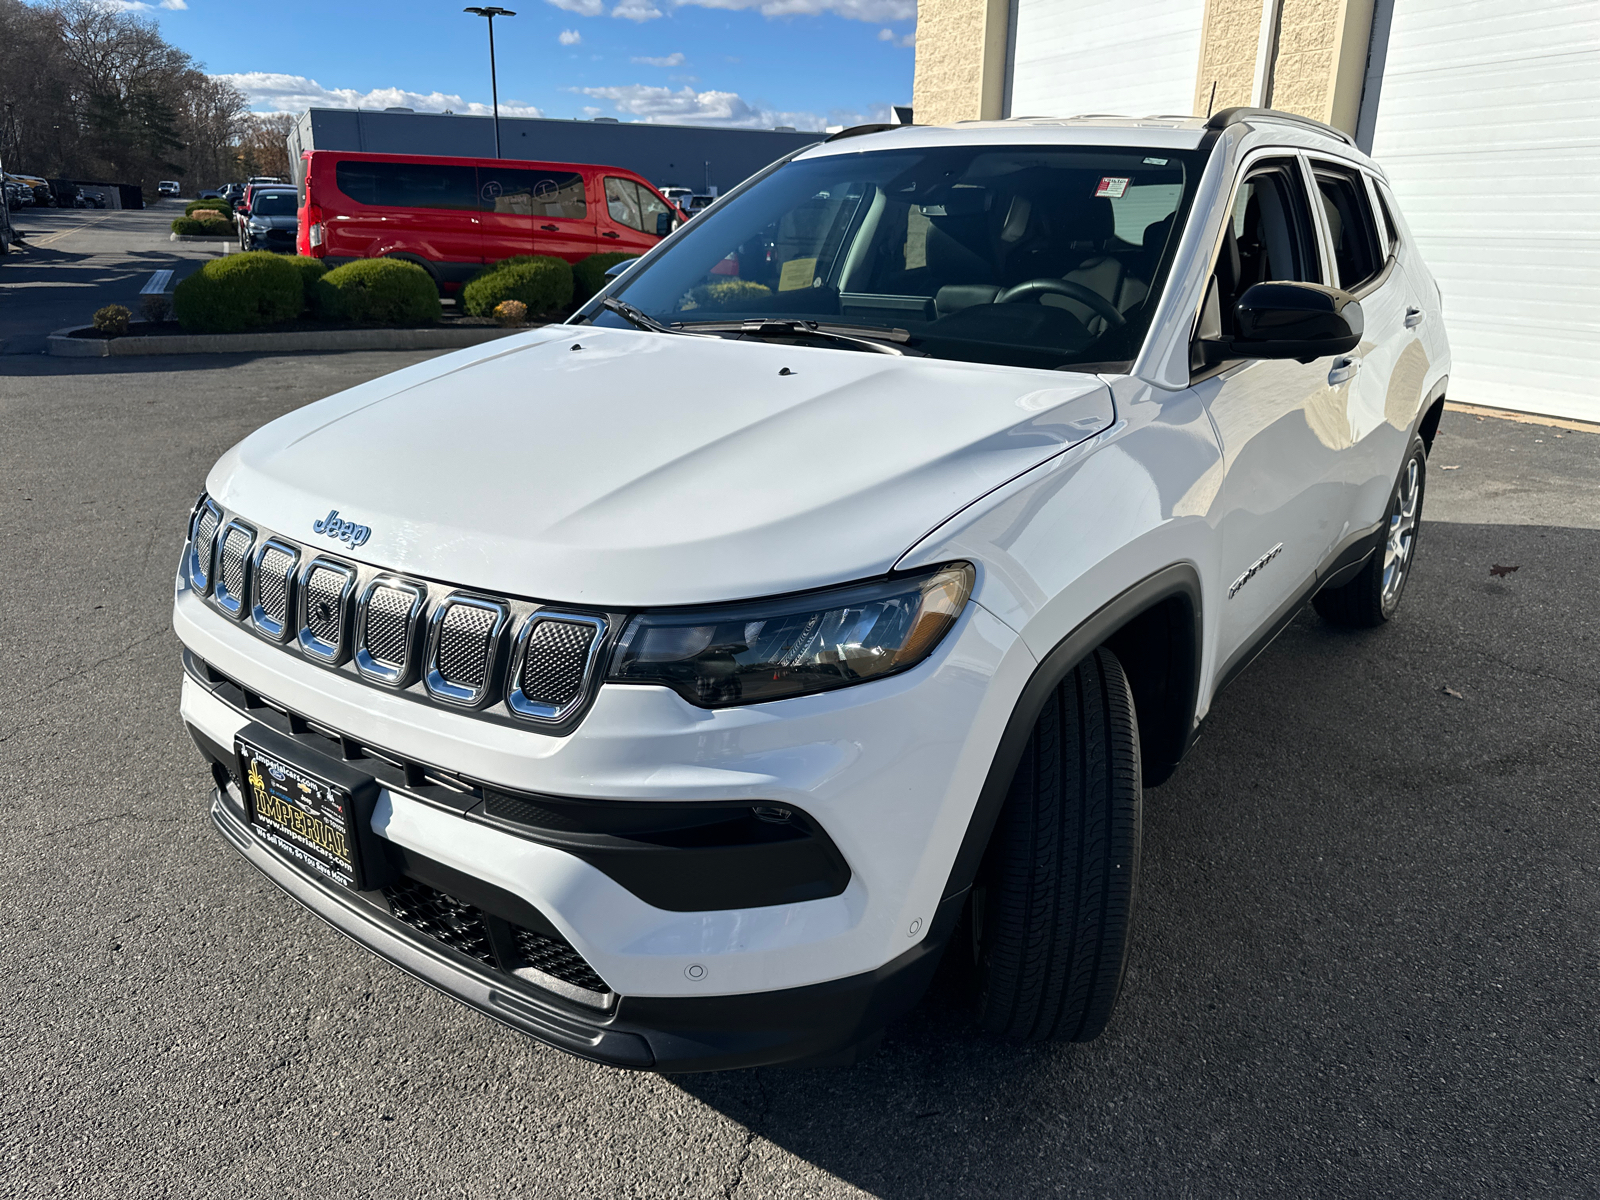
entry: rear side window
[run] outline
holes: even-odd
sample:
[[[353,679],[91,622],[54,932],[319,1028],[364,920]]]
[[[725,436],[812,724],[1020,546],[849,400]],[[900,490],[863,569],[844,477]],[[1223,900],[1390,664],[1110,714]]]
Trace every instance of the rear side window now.
[[[1386,231],[1386,253],[1392,255],[1397,252],[1400,242],[1400,234],[1398,225],[1383,186],[1374,182],[1373,191],[1377,198]]]
[[[1363,179],[1359,174],[1320,165],[1315,170],[1317,184],[1327,222],[1340,287],[1348,291],[1360,287],[1378,274],[1385,256],[1380,253],[1376,227]]]
[[[558,219],[583,219],[587,217],[587,201],[583,176],[575,172],[479,167],[477,171],[478,193],[482,211],[495,213]]]
[[[383,162],[342,161],[337,164],[335,178],[338,189],[357,203],[377,207],[420,208],[475,211],[478,207],[476,174],[471,166]]]

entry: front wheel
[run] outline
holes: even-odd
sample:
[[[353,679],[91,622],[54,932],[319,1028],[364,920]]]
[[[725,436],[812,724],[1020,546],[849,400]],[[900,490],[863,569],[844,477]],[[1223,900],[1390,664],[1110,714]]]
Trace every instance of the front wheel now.
[[[1356,628],[1373,628],[1391,619],[1397,611],[1413,566],[1420,527],[1426,480],[1426,448],[1421,438],[1414,436],[1391,496],[1381,547],[1375,549],[1355,577],[1339,587],[1321,590],[1312,600],[1317,612],[1331,624]]]
[[[1142,809],[1139,741],[1132,693],[1117,656],[1102,647],[1078,665],[1047,701],[1026,747],[974,887],[971,916],[978,977],[977,1022],[987,1032],[1023,1041],[1091,1041],[1106,1028],[1120,991],[1126,965],[1139,867]]]

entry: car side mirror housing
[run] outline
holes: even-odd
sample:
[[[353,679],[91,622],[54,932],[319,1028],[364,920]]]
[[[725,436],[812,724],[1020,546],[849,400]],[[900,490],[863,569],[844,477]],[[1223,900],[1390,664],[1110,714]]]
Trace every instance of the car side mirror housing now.
[[[605,278],[615,278],[626,272],[629,269],[638,261],[638,257],[633,257],[617,263],[605,271]]]
[[[675,227],[673,216],[670,212],[661,212],[656,214],[656,236],[664,237],[671,233]]]
[[[1325,356],[1344,354],[1356,348],[1364,332],[1364,317],[1359,301],[1347,291],[1316,284],[1295,282],[1264,282],[1249,287],[1236,304],[1234,337],[1205,341],[1205,358],[1214,363],[1229,359],[1300,359],[1307,362]]]

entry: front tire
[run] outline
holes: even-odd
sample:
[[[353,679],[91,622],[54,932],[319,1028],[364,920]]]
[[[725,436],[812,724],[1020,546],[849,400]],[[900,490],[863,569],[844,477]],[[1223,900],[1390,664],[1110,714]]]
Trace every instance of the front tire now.
[[[1384,540],[1353,578],[1337,588],[1325,588],[1312,598],[1316,611],[1331,624],[1353,628],[1374,628],[1388,621],[1397,611],[1413,566],[1420,527],[1426,480],[1426,446],[1420,437],[1414,437],[1391,496],[1383,534]]]
[[[1139,740],[1132,693],[1117,656],[1102,647],[1078,665],[1047,701],[1026,747],[973,889],[972,925],[978,977],[977,1022],[986,1032],[1022,1041],[1091,1041],[1104,1030],[1115,1006],[1125,971],[1138,877],[1142,812]]]

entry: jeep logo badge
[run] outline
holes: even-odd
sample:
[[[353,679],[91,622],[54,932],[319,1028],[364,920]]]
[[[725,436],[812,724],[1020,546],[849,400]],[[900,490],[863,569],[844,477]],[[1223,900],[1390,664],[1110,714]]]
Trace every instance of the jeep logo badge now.
[[[326,518],[315,521],[312,528],[315,533],[322,534],[341,540],[350,548],[359,547],[369,539],[371,531],[369,527],[341,519],[336,508],[330,511]]]

